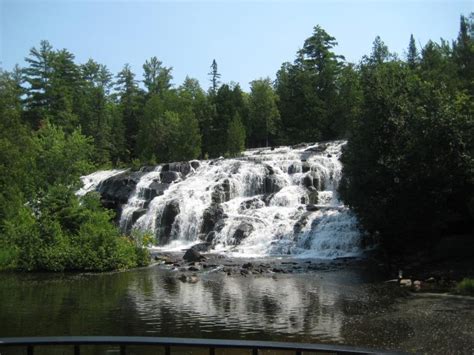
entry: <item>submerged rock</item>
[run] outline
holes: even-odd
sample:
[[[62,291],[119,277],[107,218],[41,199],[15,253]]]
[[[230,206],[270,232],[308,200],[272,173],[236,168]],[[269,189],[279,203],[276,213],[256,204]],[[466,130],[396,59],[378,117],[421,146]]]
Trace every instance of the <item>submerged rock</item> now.
[[[187,262],[198,262],[202,261],[206,259],[203,255],[200,254],[200,252],[192,248],[191,248],[187,250],[183,256],[183,259]]]

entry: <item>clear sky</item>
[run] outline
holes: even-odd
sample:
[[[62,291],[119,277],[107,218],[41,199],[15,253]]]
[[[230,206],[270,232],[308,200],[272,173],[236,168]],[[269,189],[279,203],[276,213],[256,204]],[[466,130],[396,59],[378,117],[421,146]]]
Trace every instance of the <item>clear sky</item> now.
[[[209,87],[208,74],[212,60],[216,59],[223,82],[238,81],[246,91],[251,80],[268,76],[272,78],[283,62],[294,60],[296,52],[311,33],[314,26],[319,24],[340,43],[335,51],[355,63],[365,54],[370,53],[372,42],[378,34],[391,50],[403,55],[412,32],[418,44],[425,44],[428,40],[453,39],[457,36],[460,15],[474,11],[474,1],[447,0],[443,1],[374,1],[299,1],[183,1],[53,0],[0,0],[0,58],[2,69],[10,70],[17,62],[21,67],[30,48],[39,44],[40,40],[47,39],[57,49],[65,48],[75,54],[77,62],[82,63],[90,58],[107,65],[115,75],[125,63],[129,63],[140,80],[145,59],[156,56],[167,66],[173,66],[174,84],[179,85],[187,75],[198,79],[204,88]]]

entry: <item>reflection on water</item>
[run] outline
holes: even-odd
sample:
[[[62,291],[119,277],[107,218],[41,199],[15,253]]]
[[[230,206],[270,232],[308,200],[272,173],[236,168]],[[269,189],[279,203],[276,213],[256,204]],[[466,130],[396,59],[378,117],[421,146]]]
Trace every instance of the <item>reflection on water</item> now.
[[[201,274],[198,283],[184,283],[178,280],[175,272],[152,267],[146,269],[99,275],[64,275],[0,274],[0,336],[95,335],[162,336],[249,339],[330,343],[338,343],[399,349],[403,343],[409,344],[418,332],[429,335],[431,318],[428,312],[420,313],[415,322],[410,318],[414,311],[406,306],[407,298],[394,295],[394,290],[380,283],[373,283],[362,270],[343,270],[306,274],[248,277],[227,276],[222,273]],[[468,325],[473,318],[472,301],[451,314],[446,312],[443,327],[462,326],[462,320]]]

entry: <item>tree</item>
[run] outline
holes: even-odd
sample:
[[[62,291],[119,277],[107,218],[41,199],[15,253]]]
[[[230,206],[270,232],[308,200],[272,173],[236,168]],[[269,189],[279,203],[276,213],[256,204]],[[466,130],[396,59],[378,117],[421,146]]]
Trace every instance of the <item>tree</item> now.
[[[173,67],[166,67],[162,66],[163,63],[156,58],[158,57],[152,57],[149,61],[147,60],[143,66],[144,74],[144,84],[147,89],[149,95],[156,94],[161,94],[165,91],[169,90],[172,86],[171,81],[173,78],[171,74]]]
[[[414,34],[411,34],[408,48],[407,59],[408,64],[410,68],[415,69],[419,61],[419,56],[418,52],[413,35]]]
[[[217,63],[215,59],[213,59],[213,61],[211,65],[211,72],[207,74],[212,77],[211,78],[210,80],[211,82],[211,89],[210,87],[211,93],[215,95],[218,89],[220,83],[219,79],[221,76],[222,75],[218,73],[218,67]]]
[[[137,143],[138,128],[140,119],[142,114],[142,109],[143,105],[142,94],[139,89],[135,79],[135,75],[128,64],[126,64],[117,76],[117,88],[120,99],[119,103],[124,129],[125,137],[126,137],[125,141],[128,159],[136,156],[135,152]]]
[[[227,134],[227,151],[230,156],[235,156],[241,153],[245,148],[245,139],[246,137],[245,128],[241,121],[240,117],[237,112],[230,123]]]
[[[256,80],[251,82],[251,90],[249,104],[249,113],[250,131],[247,127],[247,131],[249,136],[250,145],[256,146],[264,144],[268,147],[270,136],[275,134],[280,116],[277,105],[278,98],[274,91],[269,78]]]
[[[315,26],[311,36],[305,40],[303,48],[299,50],[294,64],[285,63],[277,74],[276,90],[280,99],[279,107],[283,126],[287,137],[283,143],[294,143],[304,141],[316,141],[322,139],[333,139],[337,134],[332,128],[335,115],[334,109],[337,105],[337,79],[342,68],[343,57],[335,54],[332,50],[337,44],[334,38],[319,26]]]
[[[31,125],[35,128],[39,126],[40,122],[51,108],[51,94],[50,85],[52,70],[53,52],[51,44],[47,41],[41,41],[39,49],[33,47],[30,51],[29,57],[25,58],[25,60],[29,66],[23,70],[24,75],[23,80],[28,84],[28,88],[26,94],[25,102],[28,112],[27,118]]]

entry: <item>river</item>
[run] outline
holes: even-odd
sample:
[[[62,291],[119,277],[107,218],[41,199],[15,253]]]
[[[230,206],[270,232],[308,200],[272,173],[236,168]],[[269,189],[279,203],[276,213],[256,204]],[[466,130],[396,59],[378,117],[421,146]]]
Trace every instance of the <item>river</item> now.
[[[381,275],[375,274],[371,268],[362,265],[328,268],[322,271],[242,276],[215,272],[201,272],[196,283],[182,282],[178,279],[180,273],[158,265],[148,268],[104,274],[34,274],[0,273],[0,333],[1,337],[69,335],[159,336],[288,341],[339,344],[430,353],[473,353],[474,299],[433,295],[414,295],[403,292],[398,287],[382,282]],[[5,351],[0,348],[1,355],[15,353]]]

